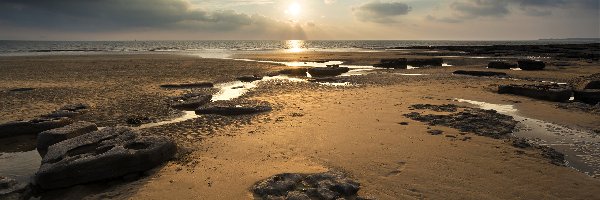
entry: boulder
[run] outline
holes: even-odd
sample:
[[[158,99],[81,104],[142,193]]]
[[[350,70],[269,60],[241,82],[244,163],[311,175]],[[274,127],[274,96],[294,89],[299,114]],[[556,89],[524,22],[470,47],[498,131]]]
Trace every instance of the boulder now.
[[[0,125],[0,138],[5,137],[9,137],[21,135],[32,134],[37,134],[44,131],[65,126],[74,122],[68,118],[37,118],[27,121],[14,121],[5,123]]]
[[[489,68],[498,69],[509,69],[515,67],[516,67],[516,65],[503,61],[493,61],[489,62],[487,67]]]
[[[454,71],[453,74],[463,75],[476,76],[499,76],[503,77],[508,76],[506,73],[500,72],[482,71],[472,71],[460,70],[456,70],[458,71]]]
[[[205,104],[210,102],[212,98],[212,95],[210,95],[199,93],[189,93],[191,94],[186,94],[181,96],[175,97],[170,99],[170,106],[177,109],[188,110],[192,111],[201,106]]]
[[[374,67],[385,68],[403,69],[407,69],[407,59],[405,58],[399,58],[397,59],[382,59],[380,62],[380,63],[374,65]]]
[[[519,60],[518,63],[519,68],[523,70],[529,70],[527,71],[536,70],[542,70],[545,68],[545,64],[543,61],[529,60]]]
[[[251,190],[257,199],[363,199],[357,195],[360,188],[359,183],[344,176],[343,174],[334,172],[326,172],[322,173],[309,174],[289,173],[278,174],[261,181],[252,186]]]
[[[289,68],[285,69],[279,71],[280,74],[296,76],[306,76],[308,71],[311,68],[303,67],[297,67],[293,68]]]
[[[589,76],[578,78],[570,82],[575,90],[597,89],[600,89],[600,73],[596,73],[598,74],[593,74]]]
[[[345,67],[333,66],[329,66],[327,67],[318,67],[309,69],[308,72],[312,77],[335,76],[336,76],[340,75],[349,71],[349,68]]]
[[[170,89],[183,89],[202,88],[207,88],[214,87],[214,84],[210,82],[197,82],[193,83],[183,83],[165,84],[160,86],[160,87]]]
[[[567,102],[572,96],[573,92],[569,87],[561,85],[556,84],[544,85],[511,85],[500,85],[498,88],[498,94],[513,94],[543,100],[558,102]]]
[[[443,59],[441,58],[428,58],[424,59],[415,59],[409,60],[408,59],[407,64],[412,66],[415,67],[434,66],[442,66],[443,64]]]
[[[87,133],[92,132],[98,130],[96,124],[90,122],[86,122],[80,121],[81,122],[76,122],[66,126],[59,128],[48,130],[40,133],[37,138],[37,150],[43,158],[46,153],[48,147],[59,142]]]
[[[246,76],[238,77],[237,80],[239,80],[243,82],[251,82],[255,81],[262,80],[263,77],[255,75],[251,75],[253,76]]]
[[[237,100],[225,101],[217,101],[206,104],[196,109],[195,114],[206,114],[229,115],[237,115],[252,114],[271,111],[272,109],[269,103],[264,101],[246,100],[241,100]]]
[[[574,97],[576,101],[578,101],[593,105],[600,103],[600,89],[586,89],[584,90],[575,90],[574,93]]]
[[[47,153],[42,160],[41,166],[39,170],[35,175],[33,183],[43,189],[51,189],[62,188],[90,182],[111,179],[124,176],[129,174],[142,172],[153,168],[171,159],[176,154],[176,146],[174,142],[168,138],[163,136],[143,136],[129,128],[121,127],[109,127],[101,130],[78,136],[55,144],[50,146]]]

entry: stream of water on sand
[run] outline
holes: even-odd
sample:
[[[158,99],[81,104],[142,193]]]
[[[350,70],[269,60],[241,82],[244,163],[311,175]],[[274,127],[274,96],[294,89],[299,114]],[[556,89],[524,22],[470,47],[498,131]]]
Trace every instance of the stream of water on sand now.
[[[564,154],[568,166],[594,177],[600,177],[600,136],[591,132],[587,131],[578,130],[536,119],[526,117],[519,114],[518,110],[512,105],[495,104],[483,102],[461,99],[455,100],[475,105],[482,109],[495,110],[499,113],[511,116],[519,123],[517,131],[513,132],[513,136],[527,139],[538,145],[548,146]]]

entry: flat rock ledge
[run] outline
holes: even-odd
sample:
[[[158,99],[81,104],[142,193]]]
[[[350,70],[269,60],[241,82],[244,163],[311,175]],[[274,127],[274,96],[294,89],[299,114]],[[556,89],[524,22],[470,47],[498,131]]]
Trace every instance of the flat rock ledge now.
[[[504,138],[515,129],[518,122],[514,120],[514,118],[508,115],[500,114],[493,110],[487,110],[475,108],[466,108],[462,111],[448,115],[422,114],[417,112],[413,112],[403,115],[406,117],[417,121],[424,122],[431,126],[441,125],[457,129],[463,132],[470,132],[478,135],[496,138]]]
[[[33,184],[43,189],[53,189],[62,188],[85,183],[121,177],[129,174],[142,172],[155,167],[171,159],[176,154],[176,144],[170,139],[163,136],[143,136],[137,132],[129,128],[123,127],[109,127],[101,130],[81,135],[55,144],[50,146],[46,155],[43,157],[41,166],[34,178]]]
[[[347,199],[354,200],[365,199],[357,195],[361,185],[357,182],[344,176],[343,174],[335,172],[325,172],[323,173],[306,174],[296,173],[288,173],[278,174],[261,181],[252,186],[251,191],[253,192],[255,199],[284,199],[288,200],[332,199]]]
[[[217,101],[211,102],[200,107],[194,112],[197,114],[205,114],[230,115],[240,115],[253,114],[265,112],[268,112],[272,110],[271,104],[265,101],[248,100],[244,100],[238,99],[239,100],[223,101]]]
[[[191,94],[187,94],[180,96],[174,97],[169,100],[169,103],[172,108],[184,110],[188,110],[192,111],[201,106],[210,102],[212,98],[212,95],[200,93],[189,93]]]
[[[61,118],[36,118],[31,120],[23,121],[14,121],[0,124],[0,138],[7,137],[12,137],[21,135],[36,134],[48,130],[65,126],[74,122],[69,118],[63,117]]]
[[[456,70],[458,71],[454,71],[453,74],[460,75],[477,76],[490,77],[494,76],[501,77],[505,77],[509,76],[505,73],[501,72],[483,71],[474,71],[460,70]]]
[[[210,88],[214,87],[214,84],[210,82],[194,82],[192,83],[173,83],[160,85],[160,87],[168,89],[183,89],[202,88]]]
[[[565,85],[551,84],[527,85],[529,84],[519,85],[512,84],[510,85],[500,85],[498,88],[498,94],[511,94],[533,98],[542,100],[558,102],[567,102],[572,97],[573,93],[570,87]]]
[[[95,123],[79,121],[69,125],[59,128],[53,129],[39,133],[37,139],[37,150],[40,154],[43,157],[47,152],[48,147],[59,142],[69,139],[91,132],[99,130],[98,129]]]
[[[340,75],[349,71],[349,68],[345,67],[333,66],[329,66],[327,67],[317,67],[309,69],[308,72],[312,77],[317,77],[332,76],[336,76]]]

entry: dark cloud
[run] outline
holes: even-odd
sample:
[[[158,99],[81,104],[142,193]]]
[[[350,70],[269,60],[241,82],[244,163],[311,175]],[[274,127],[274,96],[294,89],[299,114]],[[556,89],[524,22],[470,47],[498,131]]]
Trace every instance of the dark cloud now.
[[[248,29],[252,31],[258,31],[262,28],[287,34],[294,31],[298,31],[299,28],[285,22],[279,21],[256,15],[249,15],[229,10],[216,10],[212,11],[194,8],[187,0],[55,0],[0,0],[0,25],[23,28],[27,27],[57,31],[74,31],[85,32],[139,30],[172,30],[177,29],[210,32],[218,32]],[[271,30],[271,26],[283,28],[279,30]]]
[[[565,9],[569,9],[586,12],[593,12],[597,14],[600,8],[598,0],[458,0],[450,3],[450,8],[453,12],[453,15],[439,18],[432,16],[428,16],[427,19],[432,20],[451,23],[455,23],[470,19],[475,19],[481,17],[494,17],[499,18],[511,14],[512,8],[517,8],[527,15],[534,16],[542,16],[551,15],[553,10]]]
[[[392,1],[390,2],[372,1],[352,9],[354,14],[359,20],[363,21],[379,23],[392,23],[397,22],[396,17],[408,14],[412,8],[404,3]]]

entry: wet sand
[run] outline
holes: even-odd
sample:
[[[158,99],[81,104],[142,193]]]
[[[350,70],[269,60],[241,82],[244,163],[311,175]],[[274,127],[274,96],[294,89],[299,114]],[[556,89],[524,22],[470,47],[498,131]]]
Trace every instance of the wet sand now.
[[[575,62],[575,67],[549,67],[546,71],[533,72],[502,70],[487,70],[505,72],[519,80],[451,75],[452,71],[459,69],[481,69],[488,60],[464,60],[455,58],[446,62],[456,66],[405,70],[375,70],[366,75],[348,78],[353,84],[344,88],[313,83],[279,80],[263,82],[241,98],[263,100],[275,105],[273,112],[251,116],[226,117],[218,116],[205,116],[182,122],[145,129],[146,133],[168,135],[191,152],[131,183],[115,182],[82,186],[50,193],[44,198],[137,199],[251,199],[250,187],[256,182],[279,173],[308,173],[332,170],[344,172],[361,183],[360,196],[379,199],[589,199],[599,199],[600,181],[572,168],[553,165],[535,149],[516,149],[508,141],[480,136],[441,126],[429,126],[402,116],[413,111],[408,106],[419,103],[448,104],[477,107],[454,99],[466,99],[490,103],[514,105],[520,115],[577,129],[590,130],[600,127],[600,115],[557,108],[557,103],[535,100],[524,97],[496,94],[493,90],[499,84],[545,81],[564,82],[580,76],[600,72],[599,64]],[[175,118],[179,114],[164,104],[166,97],[177,95],[183,91],[160,89],[158,85],[173,82],[198,81],[228,82],[241,75],[266,73],[280,69],[281,65],[228,60],[202,59],[186,56],[158,55],[146,56],[123,56],[49,57],[0,57],[0,90],[33,86],[36,90],[16,94],[2,93],[1,121],[27,118],[46,113],[68,102],[85,102],[93,105],[93,110],[80,118],[104,125],[125,125],[124,120],[128,115],[143,115],[157,120]],[[249,59],[287,61],[340,60],[353,64],[372,64],[376,58],[393,57],[399,53],[379,53],[368,56],[364,53],[307,53],[278,55],[239,55]],[[443,135],[431,135],[426,132],[432,129],[444,130]],[[425,76],[407,76],[402,74],[428,74]]]

